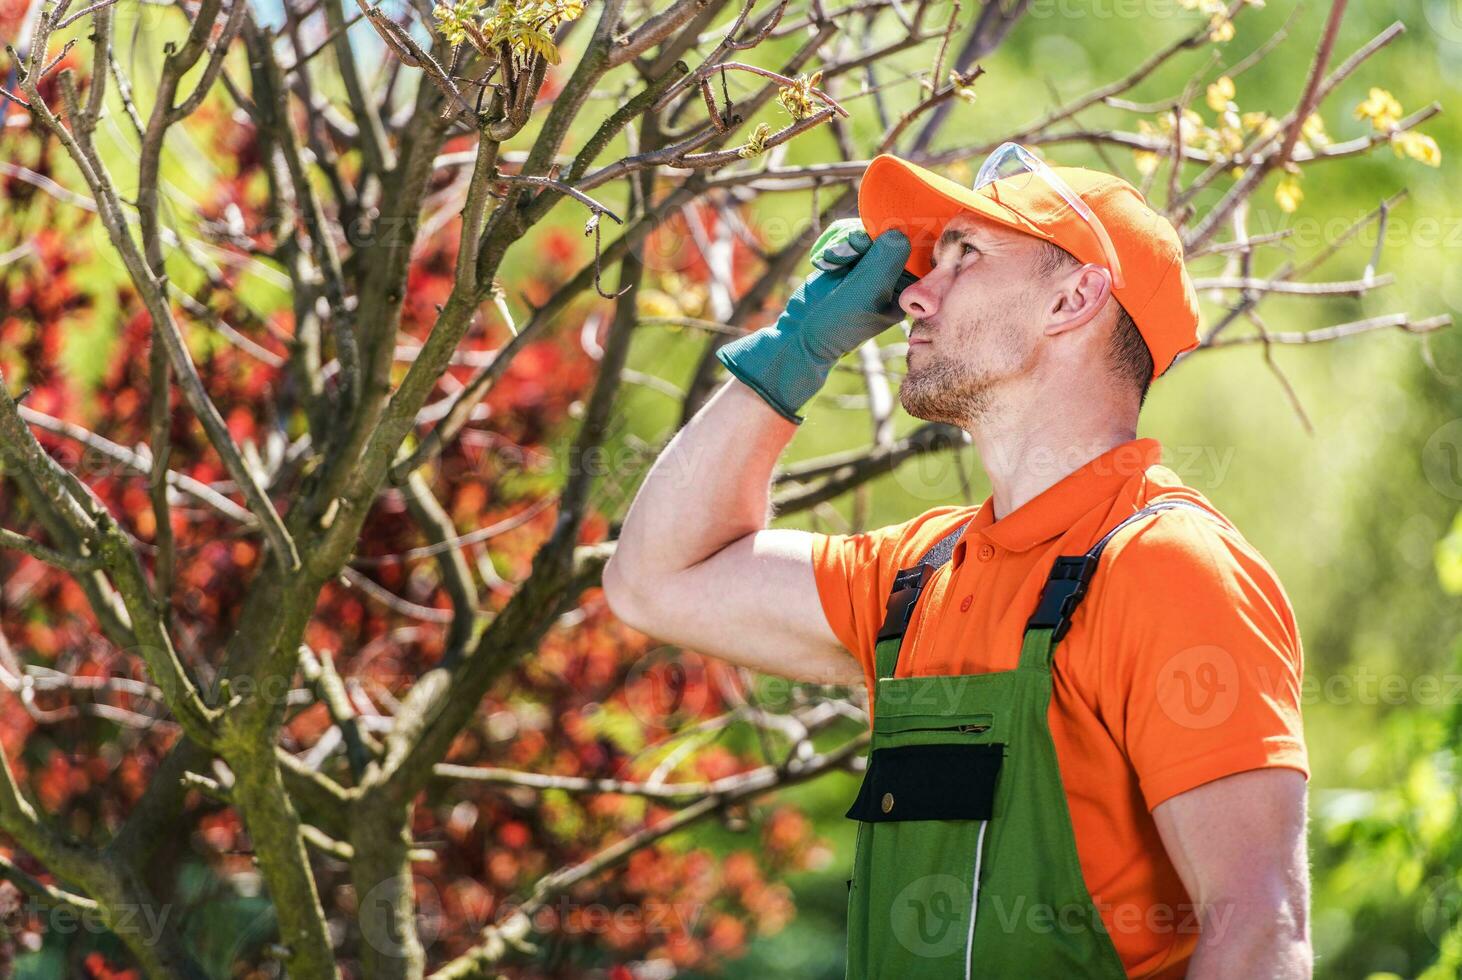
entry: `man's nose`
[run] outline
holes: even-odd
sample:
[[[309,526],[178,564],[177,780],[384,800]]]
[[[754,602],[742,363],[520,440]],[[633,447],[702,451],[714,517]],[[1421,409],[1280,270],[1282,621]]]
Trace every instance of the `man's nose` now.
[[[900,297],[900,305],[904,312],[915,320],[931,318],[937,313],[939,306],[938,292],[935,281],[936,277],[932,272],[904,289]]]

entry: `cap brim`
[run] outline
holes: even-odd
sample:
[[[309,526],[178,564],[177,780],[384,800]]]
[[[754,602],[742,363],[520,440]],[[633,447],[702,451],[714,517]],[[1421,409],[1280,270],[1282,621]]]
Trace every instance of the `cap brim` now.
[[[910,240],[911,252],[905,268],[915,276],[922,277],[930,273],[932,252],[947,222],[961,212],[971,212],[1007,227],[1049,241],[1053,240],[1050,234],[992,198],[919,166],[890,155],[880,155],[870,162],[863,175],[858,198],[859,215],[866,231],[874,238],[891,229],[901,231]]]

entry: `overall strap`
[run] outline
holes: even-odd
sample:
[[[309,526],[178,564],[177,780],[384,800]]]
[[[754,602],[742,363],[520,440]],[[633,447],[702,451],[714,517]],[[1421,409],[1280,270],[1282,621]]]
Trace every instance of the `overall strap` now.
[[[1124,527],[1144,517],[1176,507],[1186,507],[1213,518],[1211,512],[1189,501],[1169,500],[1148,505],[1128,516],[1110,530],[1084,554],[1073,556],[1058,556],[1054,562],[1034,613],[1027,622],[1020,660],[1021,666],[1034,665],[1049,666],[1052,650],[1070,628],[1072,617],[1086,593],[1096,569],[1100,555],[1110,540]]]
[[[916,603],[924,587],[936,570],[949,560],[966,523],[961,523],[935,543],[912,568],[900,570],[896,575],[887,601],[885,619],[877,634],[875,656],[878,677],[893,677],[903,638]]]

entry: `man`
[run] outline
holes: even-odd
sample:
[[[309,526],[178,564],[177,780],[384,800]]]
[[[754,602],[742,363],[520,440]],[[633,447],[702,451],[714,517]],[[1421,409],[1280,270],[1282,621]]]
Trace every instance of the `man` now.
[[[859,191],[860,226],[840,226],[818,243],[812,274],[776,323],[724,346],[718,356],[734,376],[669,444],[637,495],[603,579],[608,601],[622,620],[658,638],[758,670],[810,681],[869,685],[874,731],[868,771],[850,814],[860,825],[849,899],[849,977],[1303,977],[1311,975],[1304,793],[1308,770],[1298,707],[1303,655],[1291,607],[1271,568],[1209,501],[1162,465],[1159,443],[1134,434],[1148,385],[1197,342],[1197,302],[1175,230],[1126,181],[1088,170],[1047,167],[1023,148],[1007,143],[983,166],[972,190],[889,155],[872,161]],[[981,454],[993,491],[980,507],[938,506],[900,525],[844,536],[768,528],[771,470],[836,360],[906,315],[912,320],[901,404],[911,415],[963,427]]]

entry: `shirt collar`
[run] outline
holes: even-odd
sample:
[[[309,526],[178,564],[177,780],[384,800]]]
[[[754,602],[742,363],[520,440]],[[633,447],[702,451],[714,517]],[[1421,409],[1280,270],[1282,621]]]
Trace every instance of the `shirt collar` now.
[[[1118,445],[1089,460],[1024,504],[998,520],[994,516],[993,494],[982,504],[957,543],[955,557],[962,560],[967,541],[978,536],[1006,550],[1021,552],[1058,537],[1093,509],[1114,499],[1125,484],[1151,466],[1161,464],[1162,450],[1160,442],[1152,438],[1138,438]]]

